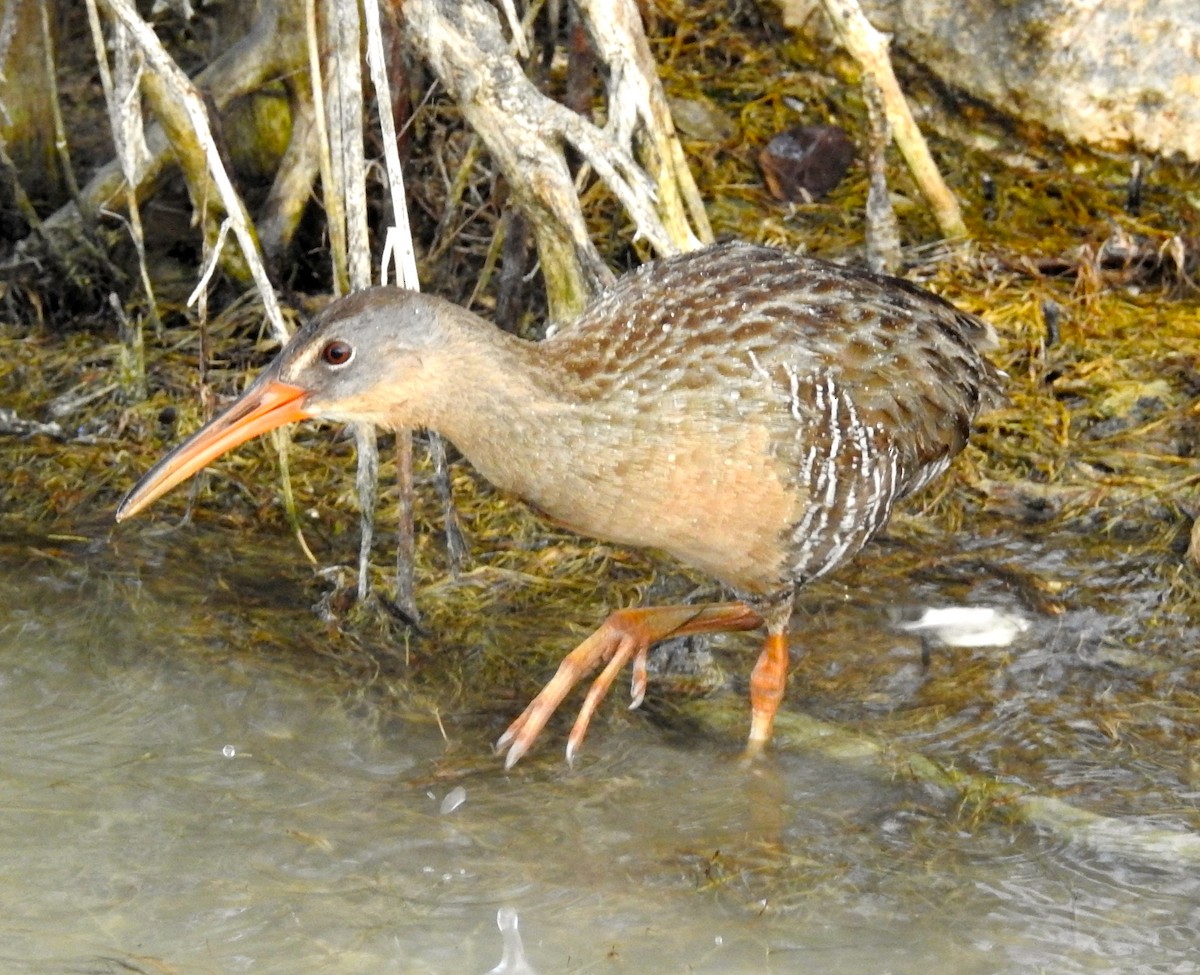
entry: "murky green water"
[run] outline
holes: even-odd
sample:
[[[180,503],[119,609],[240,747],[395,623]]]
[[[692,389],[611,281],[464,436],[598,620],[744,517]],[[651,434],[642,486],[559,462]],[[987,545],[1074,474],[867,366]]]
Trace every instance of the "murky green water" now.
[[[891,780],[810,755],[780,754],[749,770],[737,762],[734,743],[686,734],[638,716],[599,723],[576,770],[561,766],[557,738],[510,775],[489,759],[444,778],[446,743],[428,708],[404,709],[330,685],[319,658],[286,665],[288,633],[321,637],[295,577],[282,568],[296,557],[289,547],[258,553],[234,571],[230,550],[244,540],[184,534],[109,546],[13,538],[0,548],[0,822],[0,970],[15,973],[486,973],[501,960],[497,909],[516,908],[529,962],[537,972],[782,973],[1200,972],[1200,870],[1176,864],[1147,865],[1100,854],[995,818],[964,818],[953,803],[908,780]],[[1079,690],[1078,650],[1088,626],[1127,627],[1154,610],[1129,601],[1107,620],[1089,606],[1067,640],[1071,618],[1042,622],[1007,651],[935,653],[930,677],[915,679],[913,642],[887,633],[878,658],[891,677],[857,700],[822,701],[819,679],[794,696],[829,715],[930,708],[922,747],[1007,774],[1038,726],[1063,749],[1056,765],[1039,756],[1038,769],[1060,785],[1076,781],[1083,804],[1107,781],[1122,787],[1123,814],[1165,817],[1197,807],[1196,757],[1171,753],[1170,739],[1103,743],[1093,715],[1069,714],[1018,727],[994,703],[1008,699],[1025,712]],[[938,712],[937,687],[952,659],[968,659],[998,691],[986,714]],[[821,648],[832,631],[854,641],[881,624],[873,608],[849,605],[832,614],[813,611],[812,650],[799,667],[814,679],[833,665]],[[481,750],[495,728],[446,713],[457,748]],[[1140,810],[1130,782],[1142,779],[1151,804]],[[1128,676],[1106,664],[1113,694]]]

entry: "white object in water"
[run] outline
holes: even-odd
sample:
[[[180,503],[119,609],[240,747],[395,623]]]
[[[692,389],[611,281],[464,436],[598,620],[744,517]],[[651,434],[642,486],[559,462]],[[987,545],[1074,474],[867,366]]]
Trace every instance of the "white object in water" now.
[[[454,811],[466,802],[466,789],[460,786],[457,786],[449,791],[443,799],[440,805],[440,814],[445,815]]]
[[[497,914],[497,923],[503,938],[503,952],[501,962],[485,975],[539,975],[525,958],[523,946],[518,929],[518,915],[513,907],[502,907]]]
[[[933,638],[945,645],[957,647],[998,647],[1010,645],[1018,635],[1029,628],[1030,621],[1016,613],[989,607],[926,607],[916,619],[896,621],[895,625],[898,629]]]

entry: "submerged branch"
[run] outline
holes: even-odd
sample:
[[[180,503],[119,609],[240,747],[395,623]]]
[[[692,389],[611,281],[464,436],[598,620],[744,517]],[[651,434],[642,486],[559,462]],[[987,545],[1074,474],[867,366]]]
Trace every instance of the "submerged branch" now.
[[[1143,823],[1135,819],[1110,817],[1084,810],[1056,798],[1038,794],[1025,786],[1004,782],[987,775],[947,767],[914,751],[792,711],[781,710],[776,717],[772,747],[781,751],[816,754],[834,761],[853,765],[868,773],[890,779],[905,772],[920,783],[950,794],[984,813],[1016,820],[1068,842],[1085,845],[1097,851],[1145,863],[1200,867],[1200,834]],[[714,706],[712,700],[683,703],[672,708],[716,735],[739,739],[744,735],[745,714],[739,699],[738,707]]]

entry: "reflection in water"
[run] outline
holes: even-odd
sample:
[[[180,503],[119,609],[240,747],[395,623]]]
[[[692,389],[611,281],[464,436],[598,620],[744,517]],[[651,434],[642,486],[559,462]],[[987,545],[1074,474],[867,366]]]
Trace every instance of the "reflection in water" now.
[[[781,755],[746,769],[726,742],[688,740],[614,707],[614,726],[594,736],[574,772],[549,747],[511,775],[486,759],[454,781],[437,777],[447,745],[428,714],[398,712],[321,687],[319,670],[308,677],[212,636],[216,619],[242,619],[244,599],[277,600],[296,632],[312,625],[302,600],[223,585],[221,568],[195,559],[180,568],[193,599],[167,598],[108,570],[100,553],[84,560],[32,557],[24,546],[0,554],[0,734],[5,744],[0,774],[5,868],[0,877],[0,970],[16,974],[53,972],[480,973],[484,972],[917,973],[1200,971],[1200,881],[1192,871],[1155,871],[1057,844],[1000,822],[963,823],[944,800],[904,781],[882,782],[817,757]],[[228,631],[251,643],[255,627],[239,623]],[[522,948],[515,921],[519,910],[528,942]],[[492,736],[474,726],[481,753]]]

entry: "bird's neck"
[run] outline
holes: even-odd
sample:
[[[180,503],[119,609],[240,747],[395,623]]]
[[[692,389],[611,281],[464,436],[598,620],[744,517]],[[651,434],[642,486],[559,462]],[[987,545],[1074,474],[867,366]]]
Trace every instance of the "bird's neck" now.
[[[445,356],[440,395],[426,398],[426,412],[418,418],[419,424],[446,436],[482,475],[497,486],[545,508],[561,481],[554,467],[569,467],[584,448],[576,434],[588,425],[564,377],[541,343],[522,340],[463,310],[455,309],[449,355]]]

